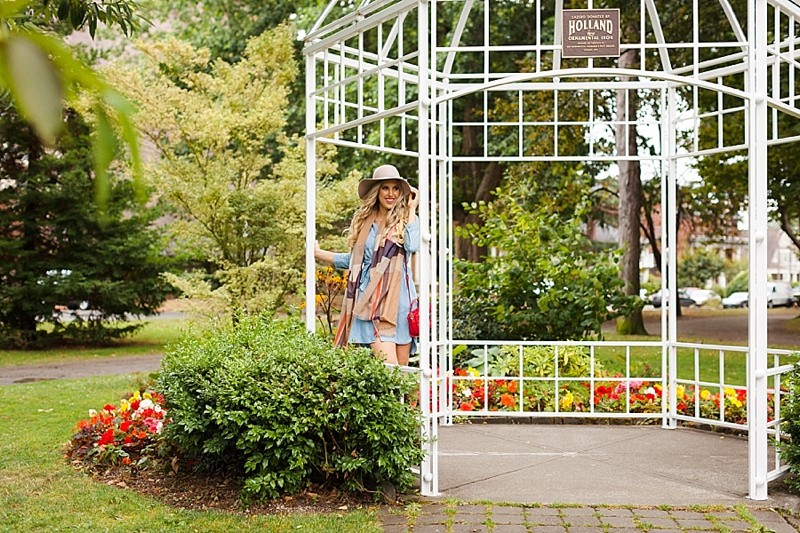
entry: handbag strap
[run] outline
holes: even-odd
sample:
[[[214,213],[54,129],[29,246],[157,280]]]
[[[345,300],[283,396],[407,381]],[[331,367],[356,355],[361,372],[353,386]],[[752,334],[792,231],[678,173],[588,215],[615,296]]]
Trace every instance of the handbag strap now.
[[[410,256],[407,256],[407,260],[405,262],[406,269],[405,272],[406,286],[409,298],[409,303],[411,308],[413,308],[414,301],[412,301],[410,290],[410,281],[408,272],[410,268]]]

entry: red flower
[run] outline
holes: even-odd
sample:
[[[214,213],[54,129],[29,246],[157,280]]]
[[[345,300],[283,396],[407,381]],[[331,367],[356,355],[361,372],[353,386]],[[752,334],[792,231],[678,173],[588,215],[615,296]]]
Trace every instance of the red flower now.
[[[120,430],[123,432],[128,432],[129,429],[132,424],[132,421],[128,420],[123,422],[120,425]]]
[[[140,400],[135,400],[130,403],[130,409],[134,411],[138,409],[140,404]]]
[[[123,457],[121,461],[122,464],[125,465],[130,465],[131,463],[131,458],[129,457]]]
[[[473,408],[472,404],[466,402],[462,402],[464,403],[461,403],[460,408],[461,411],[472,411],[474,410],[474,406]]]
[[[114,443],[114,429],[110,428],[103,433],[98,443],[99,446],[109,445]]]
[[[116,408],[115,406],[110,404],[106,404],[103,409],[104,410],[109,412],[113,412]]]

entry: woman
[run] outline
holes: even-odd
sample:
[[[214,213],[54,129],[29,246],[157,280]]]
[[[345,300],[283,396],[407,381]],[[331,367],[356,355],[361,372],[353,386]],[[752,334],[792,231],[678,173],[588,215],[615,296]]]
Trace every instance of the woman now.
[[[348,239],[349,253],[338,253],[322,250],[316,242],[315,259],[343,269],[350,269],[340,320],[335,339],[337,345],[357,344],[370,345],[374,353],[390,363],[407,365],[414,341],[409,333],[407,317],[416,293],[409,264],[410,256],[419,249],[420,239],[419,223],[415,213],[419,202],[417,192],[393,165],[382,165],[373,172],[372,178],[360,181],[358,191],[361,203],[351,222]]]

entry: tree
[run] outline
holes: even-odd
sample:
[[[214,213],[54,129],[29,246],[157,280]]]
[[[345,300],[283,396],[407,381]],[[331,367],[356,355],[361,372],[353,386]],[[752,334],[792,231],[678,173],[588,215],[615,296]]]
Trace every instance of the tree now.
[[[61,340],[104,341],[133,331],[137,326],[118,327],[114,322],[129,315],[154,315],[166,296],[168,287],[159,274],[168,266],[162,242],[152,223],[158,213],[137,203],[131,180],[111,178],[109,182],[109,196],[104,215],[92,200],[94,183],[90,131],[85,121],[71,109],[65,114],[63,133],[52,150],[43,146],[33,131],[12,108],[0,109],[0,136],[5,144],[0,159],[0,321],[3,344],[23,347]],[[87,300],[92,310],[88,319],[74,313],[71,321],[64,321],[53,307]],[[51,323],[55,327],[48,333],[38,327],[40,323]]]
[[[678,285],[684,287],[704,287],[707,281],[712,280],[724,272],[725,268],[725,261],[717,254],[705,248],[696,248],[682,258],[679,266],[678,279]]]
[[[296,73],[290,27],[282,26],[250,40],[241,61],[232,65],[220,59],[212,62],[210,52],[177,40],[141,43],[141,67],[137,70],[118,64],[107,73],[141,108],[135,119],[137,128],[154,148],[157,156],[147,167],[147,175],[158,192],[160,200],[171,207],[177,219],[170,225],[176,242],[209,265],[209,274],[173,281],[188,294],[204,297],[236,312],[275,311],[302,287],[304,258],[305,182],[304,143],[284,133],[290,85]],[[353,187],[354,174],[351,179],[329,184],[320,190],[320,225],[331,225],[349,212],[328,204],[340,201],[346,187]],[[329,148],[320,147],[318,170],[323,183],[336,173],[336,166],[329,162]],[[268,142],[277,147],[276,153],[265,150]]]
[[[642,185],[640,163],[635,160],[620,159],[617,164],[619,169],[619,205],[618,216],[619,246],[623,253],[620,275],[625,285],[625,293],[632,296],[640,293],[640,273],[639,268],[641,252]],[[638,110],[638,99],[636,90],[617,89],[615,140],[618,155],[624,157],[638,154],[636,118]],[[636,308],[630,315],[618,319],[617,328],[618,333],[639,335],[647,334],[640,308]],[[636,49],[629,49],[620,54],[619,67],[625,69],[635,68],[638,61]],[[629,23],[627,33],[636,35],[636,24]]]
[[[604,321],[629,312],[641,300],[624,294],[618,268],[619,253],[615,251],[597,252],[583,233],[582,215],[587,208],[586,203],[576,206],[572,214],[555,214],[540,206],[531,208],[518,202],[520,191],[497,190],[495,202],[474,205],[472,209],[481,220],[481,224],[468,224],[463,231],[481,247],[495,248],[497,252],[478,263],[462,260],[456,262],[458,290],[454,303],[455,336],[459,338],[553,340],[572,340],[599,337]]]

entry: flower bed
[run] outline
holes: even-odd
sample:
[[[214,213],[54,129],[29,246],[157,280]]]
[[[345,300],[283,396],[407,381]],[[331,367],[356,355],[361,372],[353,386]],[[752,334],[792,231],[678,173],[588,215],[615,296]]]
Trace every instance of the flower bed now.
[[[89,465],[126,465],[135,468],[142,468],[158,455],[161,434],[165,424],[169,423],[162,395],[154,391],[136,392],[128,397],[120,400],[119,405],[107,404],[100,410],[90,409],[88,419],[79,420],[67,448],[67,457],[78,463]]]
[[[569,412],[618,413],[660,413],[667,396],[660,382],[640,379],[627,379],[618,375],[604,376],[593,382],[583,378],[570,377],[559,379],[556,395],[556,380],[551,377],[520,378],[516,376],[499,378],[482,376],[476,368],[455,368],[451,385],[453,411],[470,412],[476,411]],[[728,387],[715,392],[711,389],[678,385],[676,389],[676,414],[738,424],[746,424],[746,388]],[[773,418],[773,395],[769,393],[769,421]]]

